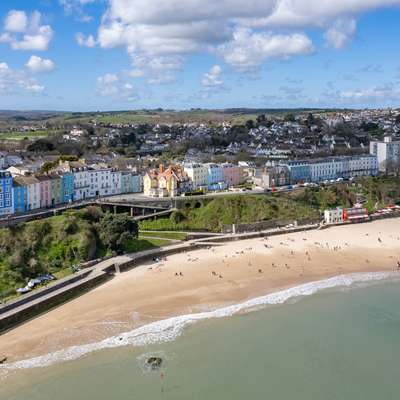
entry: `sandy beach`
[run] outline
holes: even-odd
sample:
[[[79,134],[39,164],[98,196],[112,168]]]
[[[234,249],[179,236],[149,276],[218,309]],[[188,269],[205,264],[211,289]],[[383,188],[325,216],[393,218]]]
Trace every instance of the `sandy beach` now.
[[[0,336],[0,357],[7,356],[9,361],[25,359],[63,349],[69,346],[94,342],[119,333],[131,330],[144,324],[169,317],[208,310],[242,301],[303,283],[353,272],[396,271],[400,255],[400,218],[369,223],[275,236],[268,238],[230,242],[221,246],[174,255],[158,263],[149,263],[119,275],[100,287]]]

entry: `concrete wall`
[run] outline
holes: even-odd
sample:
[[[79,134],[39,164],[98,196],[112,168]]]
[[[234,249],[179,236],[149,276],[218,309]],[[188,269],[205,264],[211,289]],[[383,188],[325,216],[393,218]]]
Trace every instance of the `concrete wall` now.
[[[109,279],[109,275],[105,272],[89,277],[85,278],[78,281],[54,292],[45,297],[35,300],[2,315],[0,319],[0,333],[10,329],[55,307],[82,294],[86,291],[104,282]]]
[[[263,221],[255,223],[245,224],[225,225],[223,228],[223,233],[237,233],[254,232],[261,231],[283,227],[287,226],[289,224],[293,224],[299,226],[314,224],[318,224],[320,221],[319,217],[312,219],[304,219],[295,221],[293,220],[280,220],[276,219],[267,221]]]

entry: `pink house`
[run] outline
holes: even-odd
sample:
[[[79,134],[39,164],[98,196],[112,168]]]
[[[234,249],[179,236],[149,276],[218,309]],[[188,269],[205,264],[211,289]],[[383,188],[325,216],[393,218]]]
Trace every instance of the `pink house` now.
[[[230,186],[234,186],[239,185],[242,181],[242,171],[240,167],[229,163],[224,163],[226,164],[222,164],[223,175],[225,183],[230,187]]]
[[[52,194],[51,183],[51,179],[49,176],[45,175],[41,175],[36,177],[38,180],[40,184],[40,208],[44,208],[48,207],[52,205]]]

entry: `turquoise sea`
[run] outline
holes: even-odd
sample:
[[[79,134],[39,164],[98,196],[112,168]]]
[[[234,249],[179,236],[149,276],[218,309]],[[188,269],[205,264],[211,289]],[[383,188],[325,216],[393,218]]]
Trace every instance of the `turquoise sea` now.
[[[173,341],[140,347],[126,346],[94,352],[76,360],[55,364],[48,367],[10,371],[0,376],[0,400],[79,400],[172,399],[176,400],[203,399],[233,400],[240,399],[306,400],[315,399],[387,400],[400,398],[400,282],[379,281],[345,288],[329,289],[310,296],[293,299],[282,305],[268,306],[262,309],[225,318],[204,320],[185,328],[183,334]],[[144,366],[144,360],[150,355],[160,356],[165,362],[161,371],[148,371]]]

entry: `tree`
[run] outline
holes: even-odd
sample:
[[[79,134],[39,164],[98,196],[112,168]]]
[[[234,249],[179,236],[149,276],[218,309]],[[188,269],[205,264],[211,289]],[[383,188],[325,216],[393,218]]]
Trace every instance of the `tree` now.
[[[257,123],[262,125],[266,120],[266,118],[265,114],[260,114],[262,115],[257,116]]]
[[[118,214],[114,215],[107,212],[101,219],[98,225],[98,230],[100,239],[109,250],[114,251],[121,251],[128,241],[132,240],[138,237],[138,226],[137,222],[126,214]]]
[[[287,122],[295,122],[296,118],[295,120],[295,115],[293,113],[289,113],[285,115],[284,120]]]
[[[28,146],[27,149],[28,151],[37,153],[38,152],[46,152],[54,150],[54,144],[49,141],[45,139],[40,139],[36,141]]]
[[[255,126],[254,122],[251,118],[250,120],[247,120],[246,123],[246,128],[249,130],[254,128]]]

